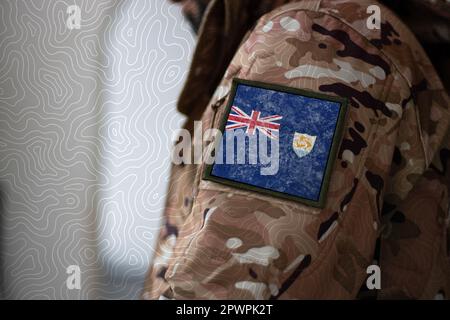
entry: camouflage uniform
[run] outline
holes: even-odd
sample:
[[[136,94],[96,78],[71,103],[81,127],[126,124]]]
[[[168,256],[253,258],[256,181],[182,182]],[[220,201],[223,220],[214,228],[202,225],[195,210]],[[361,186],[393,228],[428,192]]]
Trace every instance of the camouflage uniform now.
[[[190,116],[185,128],[192,130],[194,119],[201,119],[204,130],[216,126],[223,116],[232,78],[239,78],[279,84],[348,98],[349,105],[344,134],[333,169],[325,207],[320,209],[200,179],[205,165],[181,165],[173,167],[165,215],[153,264],[149,272],[143,295],[145,299],[171,298],[180,299],[354,299],[365,284],[367,266],[372,265],[377,242],[380,255],[375,258],[381,269],[381,286],[377,298],[433,299],[450,296],[450,267],[448,239],[449,159],[449,99],[430,61],[412,33],[391,11],[381,5],[381,31],[366,28],[367,8],[373,1],[355,1],[305,0],[300,2],[286,1],[259,1],[257,5],[253,2],[212,1],[207,8],[189,77],[179,101],[179,109]]]

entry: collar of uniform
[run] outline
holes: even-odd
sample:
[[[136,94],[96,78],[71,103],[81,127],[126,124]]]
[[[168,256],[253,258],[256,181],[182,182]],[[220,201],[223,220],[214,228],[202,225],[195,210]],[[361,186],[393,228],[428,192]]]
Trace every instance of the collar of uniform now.
[[[191,66],[184,86],[178,101],[178,110],[194,119],[198,119],[209,101],[225,70],[245,34],[262,15],[286,3],[296,1],[294,0],[249,0],[245,1],[227,0],[212,0],[206,9],[205,14],[199,29],[198,41],[192,60]]]

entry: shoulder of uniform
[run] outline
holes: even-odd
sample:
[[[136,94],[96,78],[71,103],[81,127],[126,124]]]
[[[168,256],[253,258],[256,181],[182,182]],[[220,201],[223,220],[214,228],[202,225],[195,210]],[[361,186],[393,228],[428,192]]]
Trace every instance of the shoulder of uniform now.
[[[299,30],[299,37],[303,28],[321,28],[320,22],[325,15],[337,22],[330,24],[334,31],[345,29],[352,30],[352,34],[358,34],[363,41],[379,50],[384,59],[398,71],[410,87],[412,87],[427,77],[428,89],[437,90],[444,88],[432,64],[424,50],[414,35],[409,29],[389,8],[372,0],[349,1],[319,0],[306,0],[290,3],[280,6],[261,17],[256,27],[265,32],[272,30],[280,30],[281,32]],[[369,22],[375,17],[379,18],[379,23],[374,25]]]

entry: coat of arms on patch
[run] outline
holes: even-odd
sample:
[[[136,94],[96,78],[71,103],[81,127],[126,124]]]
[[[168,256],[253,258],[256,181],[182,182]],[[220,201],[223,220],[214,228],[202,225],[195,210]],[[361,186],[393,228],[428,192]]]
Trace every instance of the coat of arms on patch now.
[[[315,143],[317,137],[302,133],[295,132],[294,137],[292,143],[293,148],[296,154],[301,158],[307,155],[313,150]]]

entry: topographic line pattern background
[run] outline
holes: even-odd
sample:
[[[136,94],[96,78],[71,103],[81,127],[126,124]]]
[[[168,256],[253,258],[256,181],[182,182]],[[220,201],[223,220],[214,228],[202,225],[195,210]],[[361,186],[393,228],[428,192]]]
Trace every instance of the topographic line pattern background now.
[[[178,7],[163,1],[60,0],[56,1],[0,0],[0,140],[1,248],[2,294],[3,298],[37,299],[138,298],[143,284],[143,279],[152,256],[167,184],[171,135],[180,126],[183,119],[175,110],[175,102],[184,80],[195,40]],[[69,290],[66,285],[66,267],[79,264],[81,271],[81,290]],[[66,24],[67,6],[76,5],[81,9],[81,29],[69,29]]]

